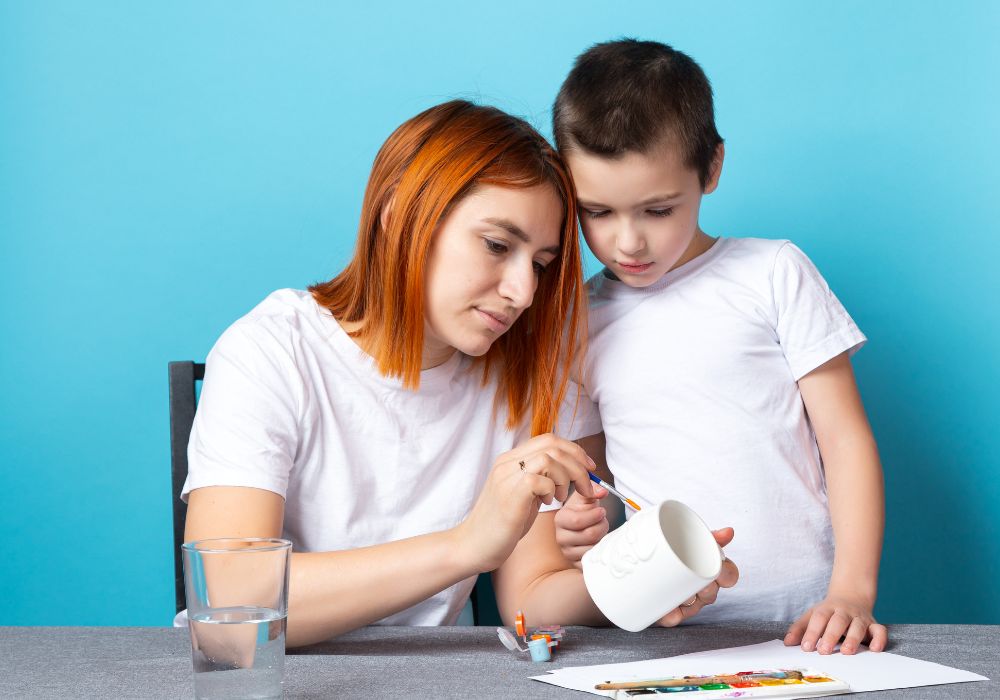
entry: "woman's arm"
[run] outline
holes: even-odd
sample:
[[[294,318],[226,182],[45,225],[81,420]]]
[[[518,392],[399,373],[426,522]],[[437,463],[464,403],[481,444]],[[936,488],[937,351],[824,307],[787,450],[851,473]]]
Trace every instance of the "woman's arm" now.
[[[369,547],[333,552],[293,553],[291,560],[287,645],[295,646],[313,643],[375,621],[405,609],[470,576],[497,568],[536,519],[539,503],[566,498],[570,482],[585,492],[590,491],[585,453],[576,445],[549,434],[535,437],[498,458],[475,505],[467,518],[455,528]],[[196,489],[190,492],[185,541],[217,537],[279,537],[282,531],[284,500],[270,491],[252,488],[215,486]]]
[[[883,475],[876,444],[861,401],[848,355],[842,353],[800,379],[798,384],[809,419],[815,432],[824,467],[835,546],[833,570],[825,600],[807,612],[791,627],[785,640],[786,644],[800,644],[807,652],[815,648],[822,653],[831,653],[843,634],[842,653],[854,653],[865,638],[871,638],[870,648],[876,651],[884,649],[887,638],[885,627],[875,622],[872,612],[875,603],[884,525],[884,494]]]
[[[577,624],[597,626],[606,626],[610,624],[591,599],[584,584],[582,571],[565,560],[555,539],[555,512],[545,512],[538,515],[531,529],[521,540],[509,558],[492,574],[499,612],[505,624],[511,625],[519,609],[533,625],[557,624],[562,625]]]
[[[374,546],[337,552],[293,553],[291,559],[287,645],[296,646],[316,642],[361,626],[407,608],[478,572],[476,563],[460,555],[454,529]],[[184,541],[217,537],[281,537],[284,501],[278,494],[261,489],[219,486],[196,489],[190,493]]]

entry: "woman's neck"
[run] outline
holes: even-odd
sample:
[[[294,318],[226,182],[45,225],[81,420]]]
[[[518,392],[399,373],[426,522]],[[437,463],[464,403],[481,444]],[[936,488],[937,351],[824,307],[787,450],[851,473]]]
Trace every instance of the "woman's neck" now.
[[[426,339],[428,335],[425,327],[425,339],[421,359],[421,371],[433,368],[441,365],[448,361],[456,351],[454,347],[441,343],[428,342]],[[362,331],[364,324],[360,321],[346,321],[339,319],[335,319],[351,340],[362,350],[372,356],[370,343],[366,339]]]

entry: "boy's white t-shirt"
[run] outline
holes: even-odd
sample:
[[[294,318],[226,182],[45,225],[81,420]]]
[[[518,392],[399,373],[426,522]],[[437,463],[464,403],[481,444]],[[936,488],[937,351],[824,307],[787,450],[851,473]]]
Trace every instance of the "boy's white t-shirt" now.
[[[691,620],[700,623],[746,620],[792,620],[825,596],[834,554],[824,475],[817,446],[796,381],[839,353],[856,351],[866,340],[812,263],[796,246],[786,241],[720,238],[706,253],[671,271],[651,286],[639,290],[599,273],[589,281],[589,339],[582,383],[592,402],[582,402],[574,419],[561,418],[561,432],[571,439],[605,431],[608,463],[619,491],[643,505],[673,498],[693,507],[711,528],[735,527],[735,540],[725,550],[741,571],[737,586],[720,592],[718,599]]]
[[[495,382],[483,387],[481,370],[470,369],[471,359],[457,352],[443,365],[421,372],[418,391],[404,389],[399,379],[381,376],[372,358],[361,350],[326,310],[318,305],[307,291],[278,290],[226,330],[207,357],[206,373],[188,449],[189,471],[182,498],[195,489],[208,486],[248,486],[272,491],[285,498],[283,537],[293,541],[293,552],[348,550],[448,529],[460,523],[471,510],[495,459],[527,435],[505,429],[503,411],[494,419]],[[476,581],[472,576],[410,608],[379,621],[391,625],[454,625]]]

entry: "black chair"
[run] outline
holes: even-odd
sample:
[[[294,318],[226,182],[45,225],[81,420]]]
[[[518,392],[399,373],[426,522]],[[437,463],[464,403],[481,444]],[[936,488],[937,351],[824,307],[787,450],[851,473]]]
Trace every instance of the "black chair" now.
[[[188,361],[168,362],[172,495],[175,595],[176,613],[186,608],[185,598],[181,546],[184,541],[184,533],[187,505],[179,498],[188,472],[187,448],[192,427],[197,403],[197,382],[204,380],[205,364]],[[494,592],[489,574],[481,574],[478,579],[471,596],[474,625],[502,625],[496,603]]]
[[[181,546],[184,541],[184,533],[187,505],[179,498],[188,472],[187,448],[196,408],[196,383],[204,378],[205,365],[188,361],[168,362],[170,430],[174,563],[176,613],[186,608],[185,598]]]

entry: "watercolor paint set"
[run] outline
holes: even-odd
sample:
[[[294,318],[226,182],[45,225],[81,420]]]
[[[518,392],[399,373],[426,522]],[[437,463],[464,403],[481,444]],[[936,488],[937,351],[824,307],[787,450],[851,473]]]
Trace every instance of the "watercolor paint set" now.
[[[596,690],[613,691],[610,696],[620,700],[629,700],[633,698],[648,698],[672,695],[685,700],[701,700],[729,698],[760,698],[818,696],[851,692],[848,684],[814,669],[800,668],[756,671],[747,671],[709,676],[685,676],[648,680],[609,681],[595,686]]]

